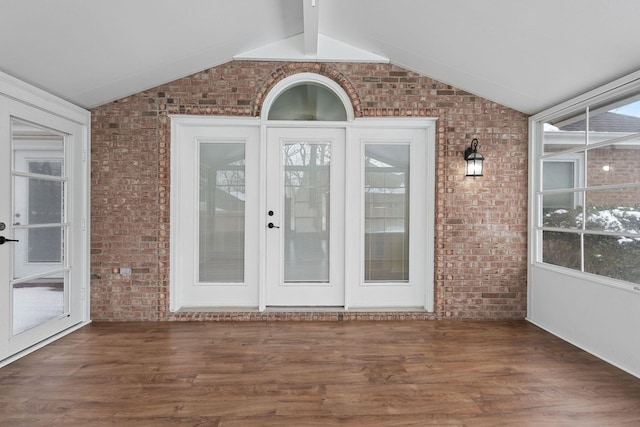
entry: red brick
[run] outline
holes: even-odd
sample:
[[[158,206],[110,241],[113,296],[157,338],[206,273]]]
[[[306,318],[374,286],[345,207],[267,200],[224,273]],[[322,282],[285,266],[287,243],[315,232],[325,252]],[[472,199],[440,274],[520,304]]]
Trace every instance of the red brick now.
[[[94,320],[204,320],[208,321],[339,320],[378,320],[458,318],[489,319],[520,319],[526,315],[527,187],[527,116],[518,112],[391,64],[244,62],[227,63],[162,86],[92,109],[92,314]],[[170,313],[168,309],[170,124],[167,114],[259,116],[264,98],[272,87],[285,77],[301,72],[317,72],[335,80],[343,87],[351,99],[355,117],[437,117],[436,158],[435,313],[211,313]],[[462,154],[474,136],[479,139],[478,149],[485,157],[485,177],[465,178]],[[126,276],[112,273],[112,269],[122,265],[133,267],[134,274]]]

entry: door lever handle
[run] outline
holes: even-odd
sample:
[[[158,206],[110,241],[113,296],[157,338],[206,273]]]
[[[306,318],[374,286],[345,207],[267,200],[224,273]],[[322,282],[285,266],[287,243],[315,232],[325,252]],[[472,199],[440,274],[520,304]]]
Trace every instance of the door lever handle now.
[[[0,245],[2,245],[6,242],[19,242],[19,240],[5,238],[4,236],[0,236]]]
[[[270,222],[267,226],[269,226],[267,227],[271,229],[274,228],[279,228],[281,227],[277,226]]]

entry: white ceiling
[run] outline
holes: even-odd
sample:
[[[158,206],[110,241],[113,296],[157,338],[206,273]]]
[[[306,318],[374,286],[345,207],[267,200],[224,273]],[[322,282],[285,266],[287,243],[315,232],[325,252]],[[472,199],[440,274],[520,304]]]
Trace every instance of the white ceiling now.
[[[307,0],[0,0],[0,69],[87,109],[176,79],[231,60],[244,58],[324,60],[388,61],[529,114],[533,113],[640,69],[640,1],[634,0]]]

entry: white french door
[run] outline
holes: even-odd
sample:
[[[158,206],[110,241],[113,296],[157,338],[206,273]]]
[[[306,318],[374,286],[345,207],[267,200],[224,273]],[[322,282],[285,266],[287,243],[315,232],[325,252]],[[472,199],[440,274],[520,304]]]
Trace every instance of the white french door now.
[[[172,310],[208,307],[254,307],[258,305],[259,277],[259,190],[260,150],[259,127],[247,125],[247,120],[225,120],[219,125],[201,125],[198,119],[187,118],[183,121],[173,118],[172,165],[172,214],[171,231],[172,253],[171,271],[172,285],[170,298]]]
[[[353,191],[347,199],[348,224],[347,229],[351,238],[347,242],[347,266],[357,266],[347,269],[348,284],[348,307],[423,307],[432,311],[433,243],[433,228],[434,136],[432,127],[390,127],[385,128],[361,127],[352,130],[351,158],[360,165],[351,169],[352,174],[347,178],[347,184]]]
[[[269,128],[267,132],[266,167],[266,306],[344,306],[344,220],[345,128]]]
[[[15,101],[4,100],[0,109],[0,158],[2,162],[0,169],[0,197],[6,202],[0,203],[0,278],[2,285],[0,303],[0,360],[20,352],[83,321],[84,317],[82,291],[85,281],[83,265],[86,261],[83,199],[86,159],[83,155],[85,128],[74,122]]]
[[[348,125],[281,122],[261,123],[251,119],[182,117],[174,115],[172,126],[171,310],[183,310],[288,307],[400,308],[407,307],[433,310],[433,221],[435,138],[433,122],[421,120],[401,120],[381,123],[368,121]]]

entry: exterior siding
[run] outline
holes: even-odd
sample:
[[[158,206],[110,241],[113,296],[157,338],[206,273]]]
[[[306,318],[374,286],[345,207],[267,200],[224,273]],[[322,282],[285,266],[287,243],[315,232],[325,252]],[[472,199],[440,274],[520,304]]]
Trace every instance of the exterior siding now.
[[[95,320],[356,320],[469,318],[474,319],[522,319],[526,313],[527,221],[527,115],[410,71],[388,64],[334,63],[298,63],[233,61],[99,107],[92,110],[92,244],[91,317]],[[437,117],[435,284],[435,313],[171,313],[168,308],[169,276],[169,216],[170,114],[259,116],[263,100],[271,88],[284,77],[301,72],[316,72],[337,81],[350,96],[356,117]],[[480,140],[479,150],[485,157],[485,177],[465,178],[462,154],[474,136]],[[122,266],[132,267],[132,275],[119,274]]]

